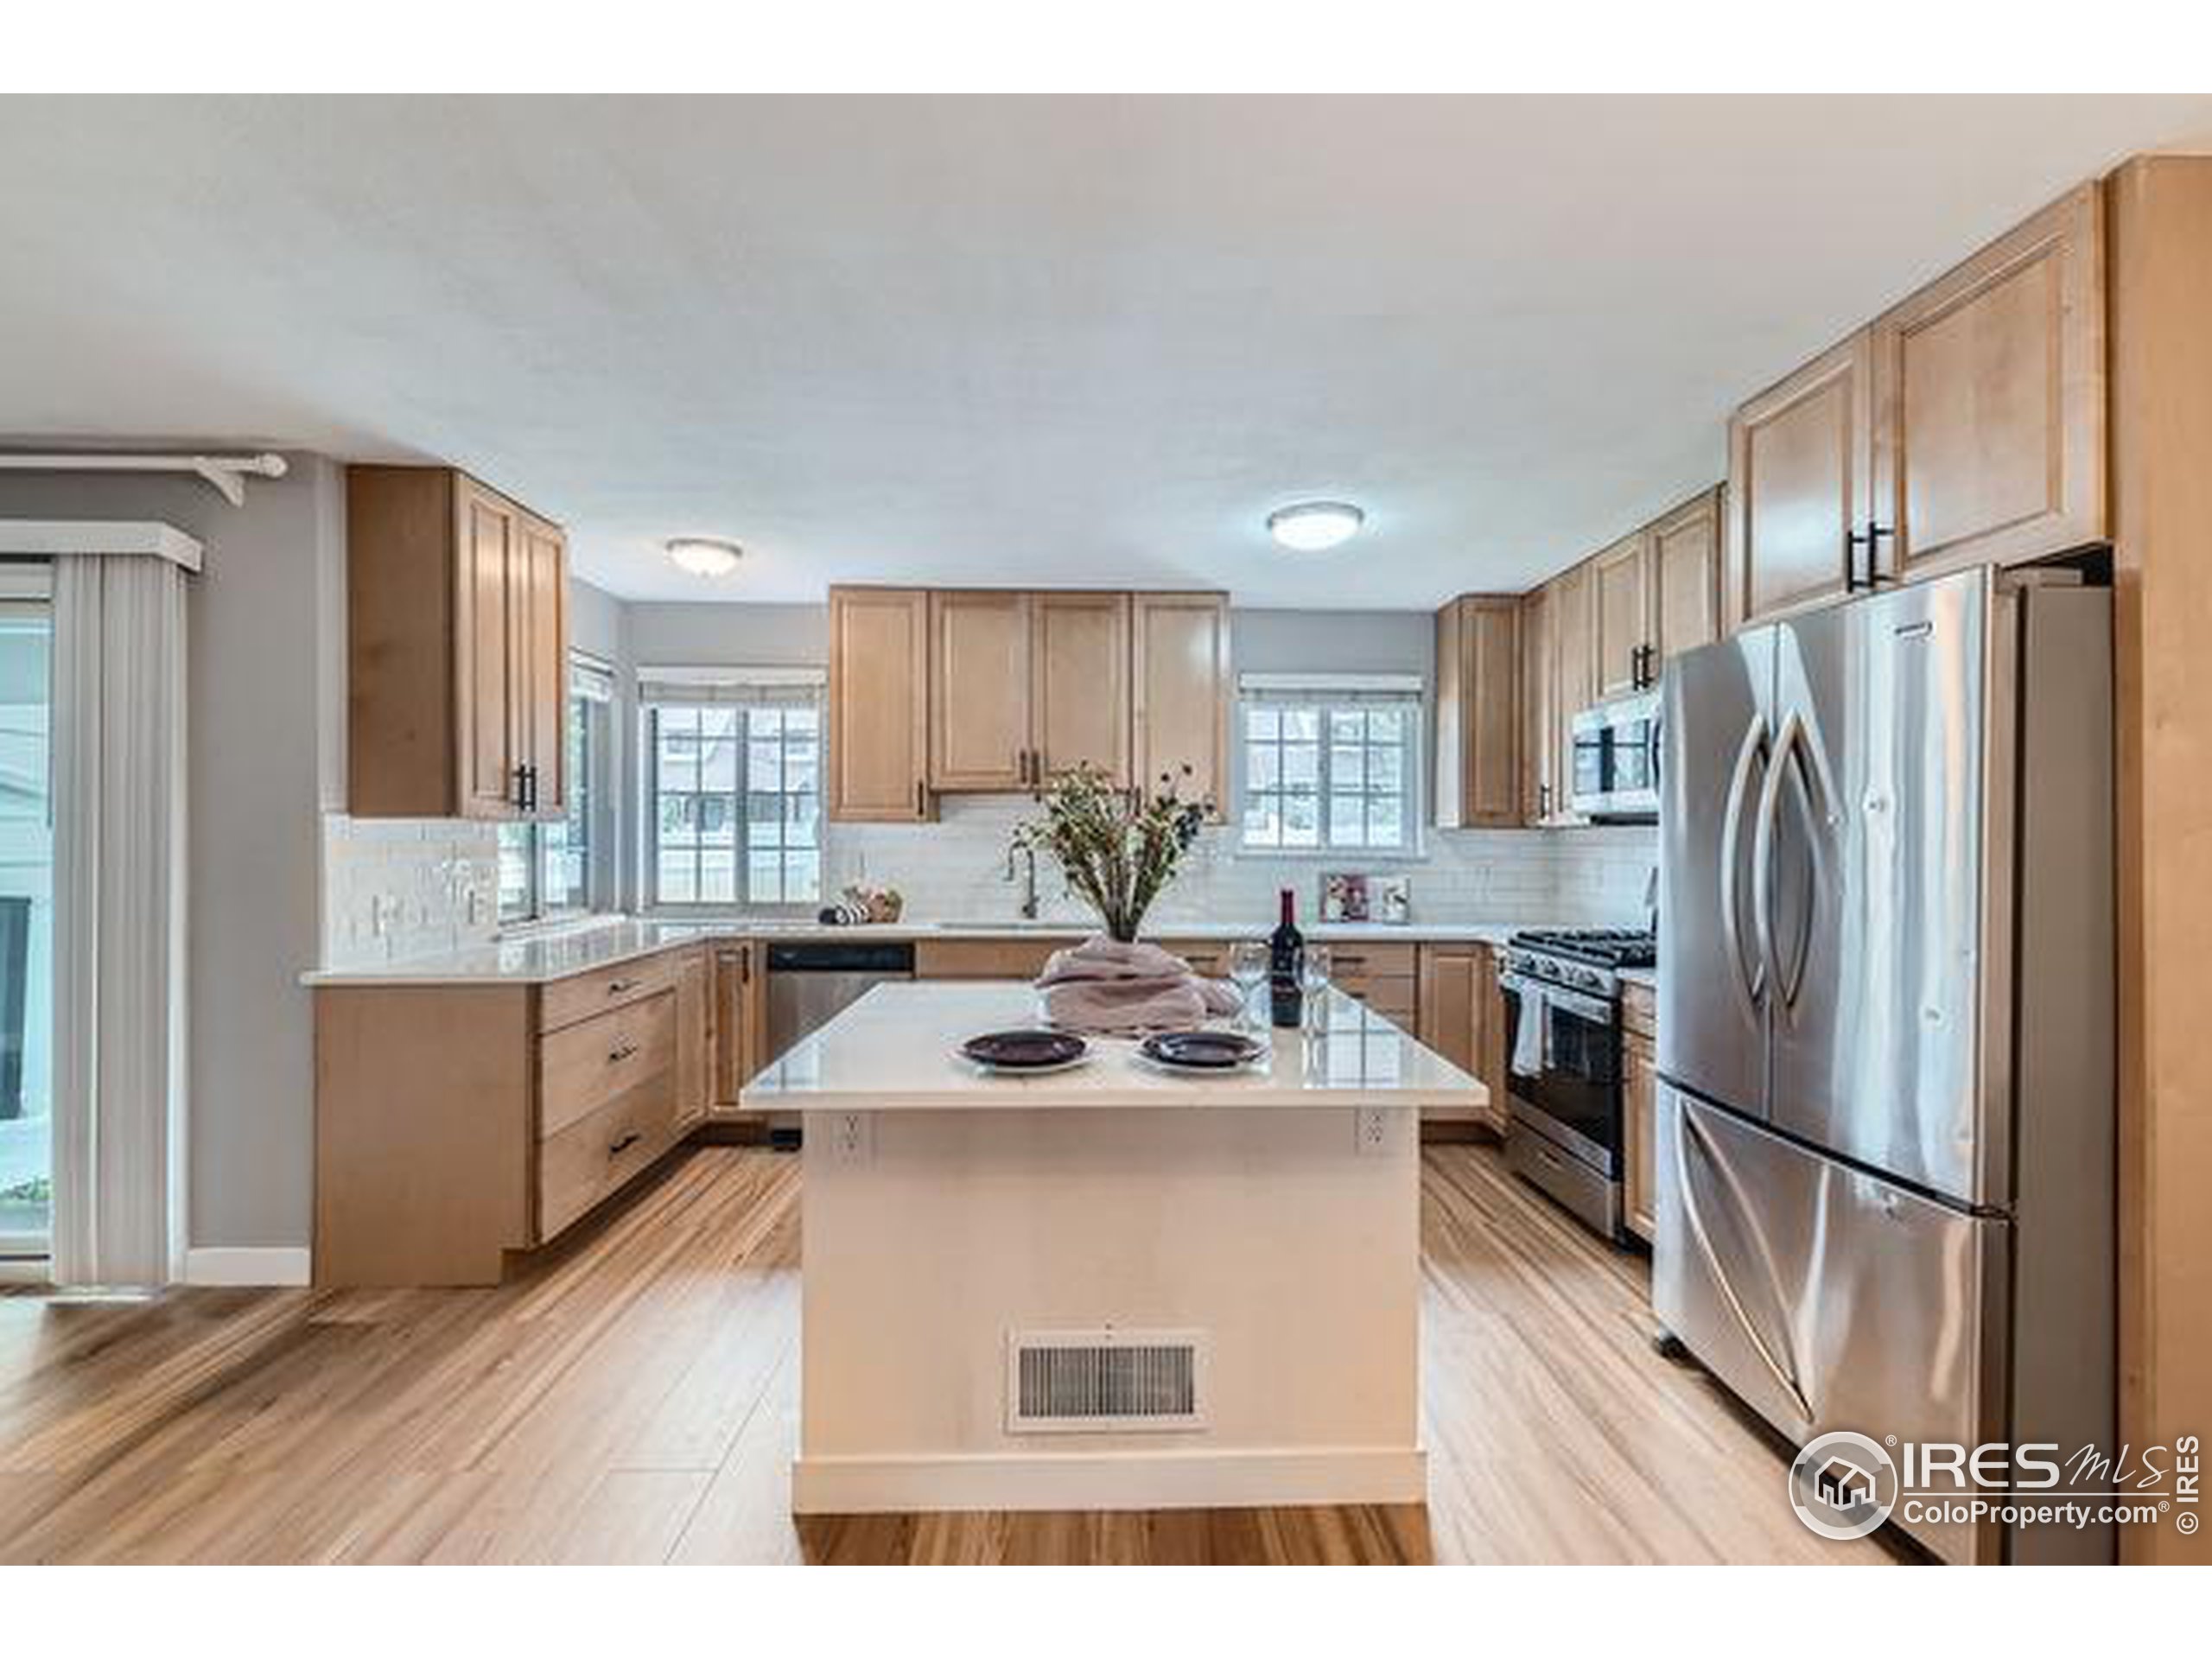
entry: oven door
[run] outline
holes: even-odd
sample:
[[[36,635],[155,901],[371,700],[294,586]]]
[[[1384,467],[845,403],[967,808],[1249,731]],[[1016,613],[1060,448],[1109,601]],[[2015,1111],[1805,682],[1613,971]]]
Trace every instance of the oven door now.
[[[1509,1088],[1516,1116],[1609,1176],[1618,1175],[1622,1135],[1619,1027],[1613,1003],[1510,971],[1500,976],[1509,1063]]]

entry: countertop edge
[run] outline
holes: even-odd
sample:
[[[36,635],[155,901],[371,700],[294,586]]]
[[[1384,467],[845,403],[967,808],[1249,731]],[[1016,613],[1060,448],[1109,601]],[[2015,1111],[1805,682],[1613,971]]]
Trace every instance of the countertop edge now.
[[[388,963],[305,969],[296,982],[311,988],[524,985],[547,983],[693,945],[737,942],[990,943],[1081,939],[1096,930],[1076,923],[1066,927],[1011,925],[1002,930],[972,924],[915,923],[841,926],[832,925],[629,919],[579,925],[575,931],[471,947]],[[1325,924],[1309,929],[1309,936],[1322,943],[1499,944],[1527,923]],[[1262,930],[1236,923],[1191,922],[1164,925],[1150,935],[1156,938],[1211,941],[1260,936]],[[641,930],[636,936],[585,948],[588,940],[632,929]],[[572,952],[572,959],[545,960],[546,952],[558,949]]]

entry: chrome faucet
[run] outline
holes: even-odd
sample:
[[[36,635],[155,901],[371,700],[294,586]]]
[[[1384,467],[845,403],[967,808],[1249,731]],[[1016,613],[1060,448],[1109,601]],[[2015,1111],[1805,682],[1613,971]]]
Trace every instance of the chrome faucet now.
[[[1036,883],[1036,856],[1033,847],[1009,848],[1004,880],[1012,882],[1017,878],[1017,861],[1025,861],[1022,872],[1023,894],[1019,913],[1025,919],[1036,919],[1039,912]]]

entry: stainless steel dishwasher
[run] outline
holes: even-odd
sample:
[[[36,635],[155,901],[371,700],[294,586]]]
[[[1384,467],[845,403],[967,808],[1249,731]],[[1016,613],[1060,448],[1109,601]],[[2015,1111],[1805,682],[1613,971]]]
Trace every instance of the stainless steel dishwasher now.
[[[912,943],[811,940],[768,944],[766,955],[767,1060],[772,1062],[879,983],[914,978],[914,951]],[[771,1114],[767,1124],[772,1145],[788,1147],[800,1143],[800,1120],[797,1114]]]

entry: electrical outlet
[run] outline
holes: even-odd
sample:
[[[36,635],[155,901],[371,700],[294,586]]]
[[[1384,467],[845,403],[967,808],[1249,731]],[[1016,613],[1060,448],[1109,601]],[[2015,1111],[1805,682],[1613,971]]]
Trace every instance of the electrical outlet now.
[[[827,1126],[830,1154],[834,1161],[849,1164],[861,1164],[868,1162],[872,1149],[872,1122],[869,1113],[855,1110],[831,1115]]]
[[[1389,1125],[1387,1108],[1363,1107],[1355,1109],[1356,1150],[1362,1154],[1377,1154],[1386,1151],[1389,1141]]]

